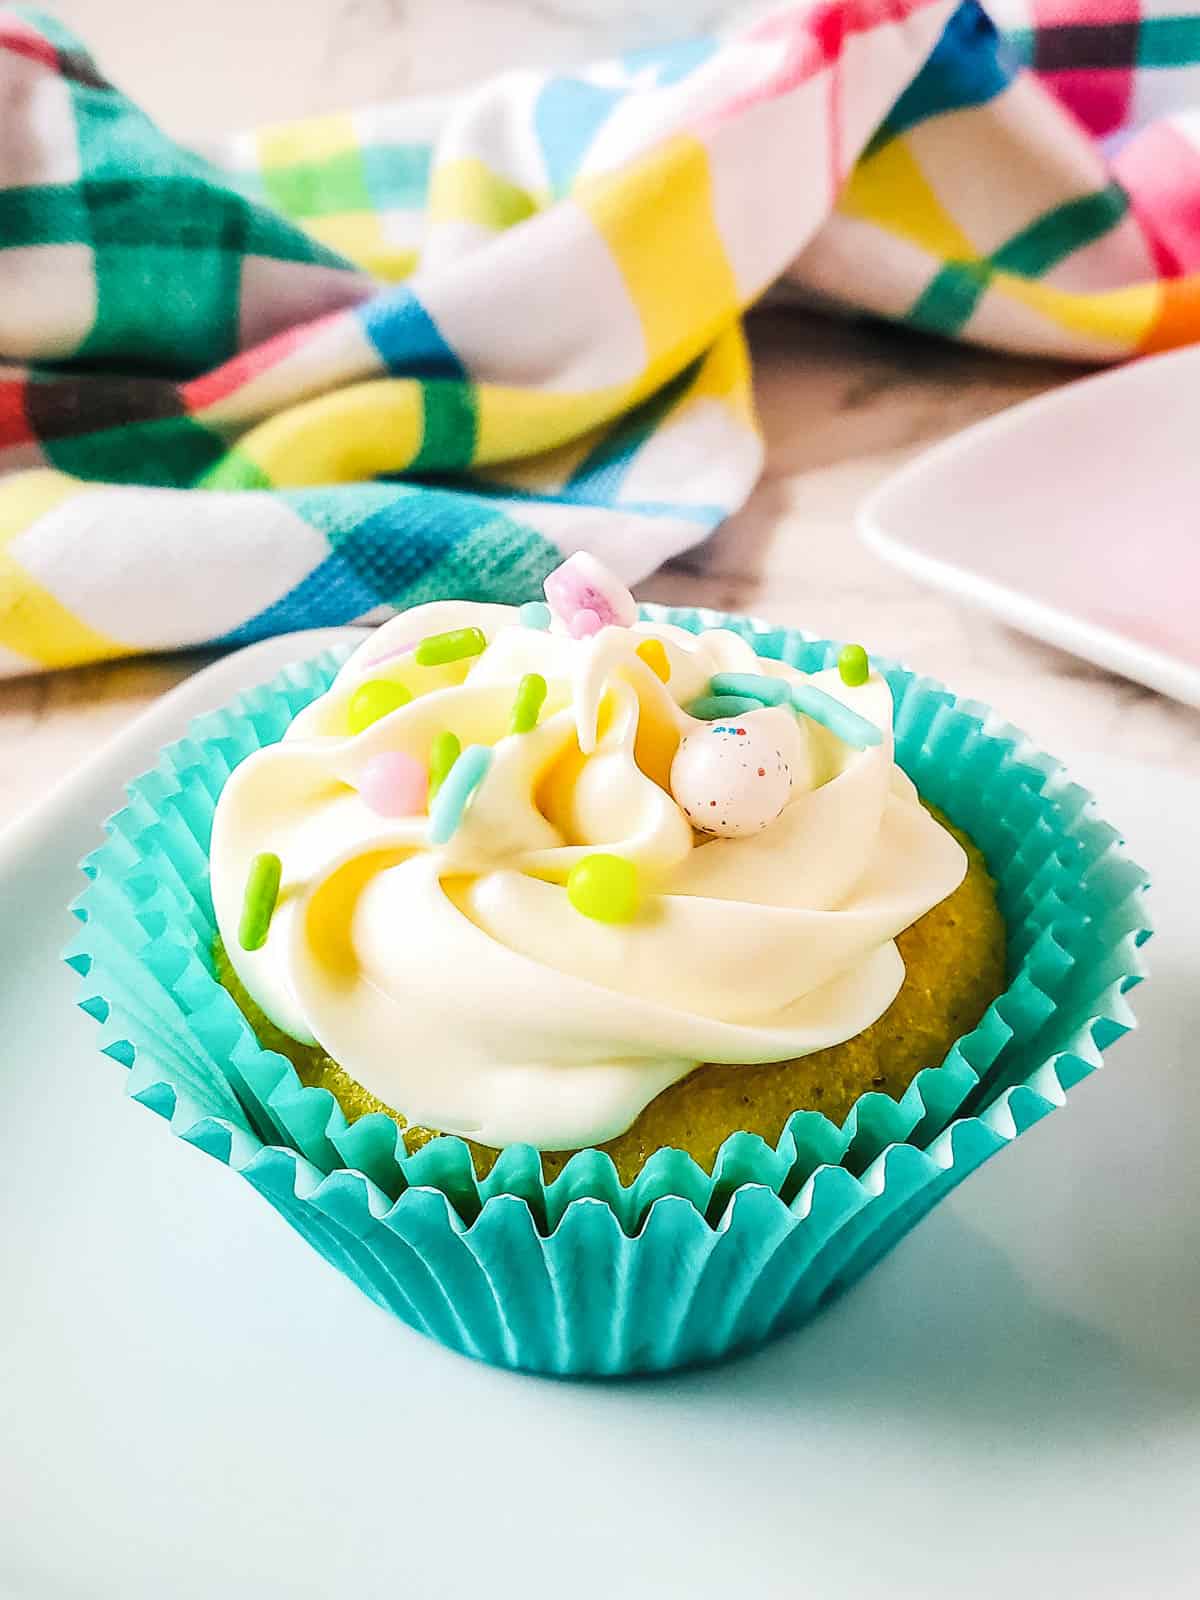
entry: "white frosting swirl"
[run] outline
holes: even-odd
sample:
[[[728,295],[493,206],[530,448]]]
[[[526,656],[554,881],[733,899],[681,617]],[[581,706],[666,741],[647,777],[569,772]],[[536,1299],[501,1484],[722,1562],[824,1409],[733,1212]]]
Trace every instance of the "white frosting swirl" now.
[[[520,1140],[548,1150],[597,1144],[622,1132],[657,1093],[701,1062],[740,1064],[789,1059],[845,1041],[884,1013],[904,978],[894,936],[952,891],[966,872],[964,851],[927,813],[893,760],[891,691],[879,675],[848,689],[834,670],[808,679],[879,727],[882,743],[859,751],[785,708],[761,708],[737,719],[768,731],[792,773],[792,798],[774,823],[747,838],[696,835],[666,786],[680,737],[703,727],[683,710],[719,672],[751,672],[799,682],[804,676],[722,629],[695,635],[663,623],[606,628],[582,640],[522,626],[512,607],[441,601],[400,615],[358,648],[327,693],[298,714],[281,743],[259,751],[234,770],[217,807],[211,850],[212,896],[223,941],[242,982],[267,1015],[297,1041],[318,1043],[371,1092],[415,1122],[497,1146]],[[425,762],[440,731],[493,748],[493,766],[448,844],[430,847],[426,814],[389,819],[370,810],[356,787],[371,757],[396,750]],[[564,889],[570,867],[598,849],[634,862],[644,897],[634,920],[612,925],[579,914]],[[249,864],[260,850],[281,856],[283,885],[265,946],[243,951],[236,935]],[[414,698],[355,736],[348,733],[347,702],[361,681],[382,676],[402,681]],[[482,655],[440,667],[417,667],[412,652],[426,635],[477,626],[490,642]],[[518,680],[536,671],[549,691],[535,730],[507,734]],[[634,652],[643,639],[660,639],[671,668],[666,683]]]

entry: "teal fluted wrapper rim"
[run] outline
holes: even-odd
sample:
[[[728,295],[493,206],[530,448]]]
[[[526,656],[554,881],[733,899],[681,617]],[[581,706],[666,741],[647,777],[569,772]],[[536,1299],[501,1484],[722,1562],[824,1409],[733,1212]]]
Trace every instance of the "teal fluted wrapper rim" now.
[[[443,1136],[409,1156],[394,1121],[380,1113],[349,1124],[329,1091],[302,1085],[287,1059],[264,1048],[216,974],[207,853],[214,807],[230,771],[251,752],[280,738],[294,715],[329,686],[346,652],[298,664],[197,722],[128,788],[128,804],[106,823],[107,841],[82,863],[88,882],[74,908],[82,924],[65,957],[83,978],[81,1005],[99,1024],[101,1049],[129,1069],[129,1093],[170,1121],[173,1132],[239,1171],[323,1255],[406,1323],[464,1353],[505,1366],[558,1374],[599,1375],[661,1370],[713,1360],[796,1326],[861,1275],[965,1176],[1056,1107],[1134,1021],[1126,994],[1143,978],[1146,878],[1083,789],[990,710],[877,657],[895,696],[896,757],[926,799],[945,811],[985,852],[1007,927],[1009,984],[973,1030],[917,1075],[899,1102],[875,1091],[860,1097],[840,1127],[815,1111],[797,1111],[774,1147],[746,1132],[726,1139],[709,1175],[682,1151],[659,1150],[626,1189],[605,1153],[583,1150],[547,1185],[536,1150],[509,1146],[480,1180],[463,1140]],[[812,672],[835,664],[839,644],[709,611],[647,607],[644,615],[692,630],[729,626],[763,654]]]

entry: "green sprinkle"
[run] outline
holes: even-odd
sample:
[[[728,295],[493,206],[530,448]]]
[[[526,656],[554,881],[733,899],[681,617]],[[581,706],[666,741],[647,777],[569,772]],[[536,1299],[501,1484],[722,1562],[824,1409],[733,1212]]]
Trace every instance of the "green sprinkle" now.
[[[478,655],[487,648],[487,639],[478,627],[469,627],[449,631],[427,637],[420,642],[415,653],[416,663],[423,667],[439,666]]]
[[[251,951],[258,950],[265,944],[273,914],[276,906],[281,879],[281,859],[276,853],[264,852],[256,855],[252,860],[244,892],[242,912],[239,928],[239,943],[244,950]]]
[[[791,685],[791,699],[795,709],[823,726],[840,739],[858,749],[880,745],[883,736],[877,726],[813,684],[804,683]]]
[[[848,644],[841,649],[838,658],[838,670],[843,683],[850,687],[859,687],[868,681],[870,670],[869,660],[865,650],[860,644]]]
[[[358,686],[349,699],[347,710],[348,725],[351,735],[360,733],[384,716],[402,707],[412,699],[411,692],[402,684],[388,679],[368,679]]]
[[[457,736],[451,732],[445,731],[436,735],[432,741],[429,762],[429,774],[428,795],[431,802],[458,759],[461,751],[461,745]]]
[[[713,676],[708,687],[712,696],[728,696],[748,698],[765,706],[777,706],[786,702],[789,697],[789,688],[784,680],[760,674],[722,673]]]
[[[583,915],[595,920],[611,923],[628,922],[636,915],[639,901],[638,875],[635,865],[624,857],[605,853],[595,853],[584,857],[570,870],[566,885],[568,898],[573,907]]]
[[[464,813],[487,774],[493,761],[493,750],[487,746],[473,745],[463,751],[440,785],[429,811],[429,839],[431,844],[443,845],[451,838],[461,823]]]
[[[549,606],[543,602],[537,601],[533,601],[523,604],[519,609],[519,620],[524,627],[539,631],[545,631],[549,629],[551,620],[551,614]]]
[[[688,715],[703,721],[712,721],[722,717],[736,717],[762,708],[762,702],[756,699],[735,695],[716,695],[703,696],[691,702],[685,709]]]
[[[520,681],[511,718],[510,729],[511,734],[522,734],[530,731],[536,726],[539,714],[547,694],[547,683],[542,675],[534,673],[524,676]]]

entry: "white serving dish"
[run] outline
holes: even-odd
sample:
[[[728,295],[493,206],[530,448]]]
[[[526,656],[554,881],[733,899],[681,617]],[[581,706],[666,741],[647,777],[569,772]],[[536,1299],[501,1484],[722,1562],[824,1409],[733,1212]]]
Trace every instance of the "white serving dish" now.
[[[1009,409],[946,440],[891,477],[865,501],[859,513],[859,532],[879,555],[914,576],[994,613],[1014,627],[1195,706],[1200,699],[1200,347],[1192,347],[1088,377]]]

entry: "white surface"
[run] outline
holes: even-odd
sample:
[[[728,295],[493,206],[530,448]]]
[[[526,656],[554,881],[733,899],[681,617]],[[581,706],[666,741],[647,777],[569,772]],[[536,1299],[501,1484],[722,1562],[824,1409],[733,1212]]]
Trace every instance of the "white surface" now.
[[[892,477],[870,496],[859,512],[859,528],[872,549],[913,576],[957,594],[1027,633],[1200,707],[1200,635],[1195,622],[1200,589],[1200,455],[1196,447],[1195,415],[1200,396],[1200,348],[1192,347],[1088,378],[1010,409],[940,444]]]
[[[1196,1160],[1200,863],[1196,781],[1094,758],[1076,764],[1157,878],[1151,982],[1137,996],[1144,1025],[1070,1103],[974,1177],[850,1295],[810,1328],[734,1365],[684,1377],[601,1386],[515,1377],[474,1365],[409,1332],[325,1265],[246,1184],[122,1097],[123,1070],[96,1053],[94,1025],[74,1008],[75,977],[59,963],[76,866],[121,788],[191,716],[321,644],[311,636],[272,641],[224,661],[169,696],[0,843],[0,1016],[6,1047],[0,1078],[0,1286],[0,1594],[38,1600],[179,1600],[488,1595],[500,1600],[559,1590],[574,1600],[656,1597],[853,1597],[1072,1595],[1148,1600],[1195,1594],[1200,1494],[1200,1164]]]

